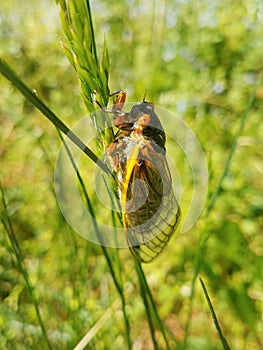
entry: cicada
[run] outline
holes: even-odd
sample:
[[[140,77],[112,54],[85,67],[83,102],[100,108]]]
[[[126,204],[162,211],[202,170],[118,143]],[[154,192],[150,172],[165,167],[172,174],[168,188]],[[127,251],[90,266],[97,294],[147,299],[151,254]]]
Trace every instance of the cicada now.
[[[165,146],[166,138],[164,130],[158,117],[155,112],[153,103],[144,101],[134,105],[128,113],[123,111],[126,98],[126,92],[120,90],[113,93],[115,100],[112,109],[114,126],[119,129],[115,135],[113,141],[106,150],[106,159],[110,162],[110,166],[117,176],[119,198],[121,203],[122,221],[130,251],[141,262],[148,263],[155,259],[164,249],[175,231],[180,219],[180,208],[174,194],[172,186],[172,180],[166,157],[166,151]]]

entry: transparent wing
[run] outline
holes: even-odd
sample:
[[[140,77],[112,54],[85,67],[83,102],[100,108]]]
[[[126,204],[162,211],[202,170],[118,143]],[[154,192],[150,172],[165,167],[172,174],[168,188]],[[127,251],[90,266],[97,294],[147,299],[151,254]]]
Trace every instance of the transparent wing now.
[[[156,258],[163,250],[169,241],[175,231],[180,219],[180,209],[172,189],[172,182],[170,173],[164,152],[157,152],[148,140],[143,146],[136,146],[138,151],[131,151],[132,156],[127,161],[126,168],[121,189],[122,193],[123,215],[123,225],[125,229],[128,243],[132,254],[141,262],[150,262]]]

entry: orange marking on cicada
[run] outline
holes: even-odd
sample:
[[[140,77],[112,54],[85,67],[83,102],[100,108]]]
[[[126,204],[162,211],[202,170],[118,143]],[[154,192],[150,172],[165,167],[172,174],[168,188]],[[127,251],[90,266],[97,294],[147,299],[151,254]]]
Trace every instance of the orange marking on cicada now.
[[[143,130],[145,126],[147,126],[150,122],[151,118],[149,114],[142,114],[138,119],[137,123],[135,123],[134,128],[134,132],[141,135],[143,134]]]
[[[145,114],[141,115],[138,119],[138,124],[143,127],[147,126],[150,122],[151,118],[149,114]]]

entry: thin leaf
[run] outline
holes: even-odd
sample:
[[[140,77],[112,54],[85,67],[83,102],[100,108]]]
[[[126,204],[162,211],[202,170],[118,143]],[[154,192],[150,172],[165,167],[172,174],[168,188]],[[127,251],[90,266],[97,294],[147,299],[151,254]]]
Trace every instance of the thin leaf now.
[[[200,278],[199,278],[203,291],[209,307],[212,317],[214,324],[218,334],[224,350],[231,350],[226,339],[223,334],[217,318],[215,311],[213,306],[206,288],[204,283],[202,279]]]
[[[250,98],[246,106],[245,110],[240,119],[240,123],[232,142],[228,155],[227,159],[217,185],[211,197],[206,210],[205,215],[207,219],[216,202],[219,196],[220,191],[223,182],[230,168],[231,162],[235,153],[238,139],[242,132],[251,110],[256,102],[258,89],[261,85],[262,79],[262,72],[258,78]],[[194,266],[194,272],[191,287],[190,303],[189,308],[185,331],[185,335],[183,347],[183,350],[187,350],[187,340],[191,323],[191,316],[193,305],[196,281],[200,268],[204,250],[206,244],[208,240],[210,235],[210,231],[205,227],[201,232],[196,252]]]
[[[57,117],[49,108],[49,107],[45,105],[43,101],[28,88],[20,79],[2,58],[0,58],[0,71],[20,92],[38,109],[63,133],[81,149],[84,153],[107,173],[109,173],[108,169],[102,161],[81,141],[76,134],[75,134],[64,124],[62,120]]]
[[[23,259],[21,250],[15,234],[11,220],[7,212],[7,205],[4,190],[0,181],[0,189],[2,197],[2,202],[4,210],[1,216],[1,220],[6,232],[9,239],[12,250],[16,259],[16,265],[19,272],[23,278],[31,299],[33,303],[39,325],[41,329],[43,337],[49,350],[52,350],[52,347],[49,341],[46,328],[45,327],[38,304],[36,296],[27,271],[23,263]]]
[[[129,320],[126,311],[126,305],[121,276],[118,272],[120,270],[115,271],[114,265],[108,251],[101,240],[101,236],[98,225],[98,222],[96,218],[96,214],[89,196],[86,188],[85,184],[73,157],[66,143],[63,141],[64,146],[73,167],[76,173],[78,180],[83,192],[89,212],[91,213],[92,220],[92,224],[94,228],[97,237],[100,243],[100,246],[109,268],[111,276],[112,276],[114,284],[117,290],[121,300],[122,310],[124,320],[125,328],[125,333],[128,349],[131,350],[132,348],[130,336],[130,329]],[[61,133],[60,135],[61,139],[62,139]],[[115,255],[116,258],[116,252]]]

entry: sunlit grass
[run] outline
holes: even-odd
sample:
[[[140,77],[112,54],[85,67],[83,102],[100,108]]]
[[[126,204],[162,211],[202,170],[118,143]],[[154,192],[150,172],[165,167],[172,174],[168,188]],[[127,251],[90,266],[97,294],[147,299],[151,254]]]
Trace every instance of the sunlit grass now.
[[[0,282],[1,286],[0,323],[0,347],[19,350],[40,348],[49,349],[113,348],[163,349],[227,349],[225,341],[231,349],[262,349],[263,330],[261,321],[262,305],[262,195],[262,157],[260,149],[262,130],[262,103],[260,78],[262,46],[262,25],[259,21],[260,12],[255,1],[250,0],[244,5],[230,2],[226,10],[217,2],[211,8],[201,1],[197,7],[191,2],[176,3],[168,1],[161,15],[163,20],[159,37],[151,40],[152,17],[158,20],[158,5],[152,11],[150,3],[144,8],[131,7],[130,3],[91,3],[91,7],[83,7],[84,2],[71,2],[57,1],[68,14],[62,22],[66,35],[58,34],[74,70],[70,68],[62,57],[56,34],[43,43],[42,21],[22,21],[11,4],[9,18],[16,20],[16,30],[10,21],[5,22],[2,50],[9,67],[1,60],[1,72],[12,84],[1,78],[0,129],[1,180],[3,188],[1,210]],[[81,106],[76,78],[80,78],[80,90],[84,104],[90,111],[108,103],[108,76],[111,72],[111,89],[128,87],[130,101],[136,96],[142,98],[146,84],[148,98],[180,114],[196,133],[205,151],[210,173],[209,196],[204,214],[190,232],[173,240],[166,251],[158,260],[147,266],[136,264],[128,250],[102,249],[76,234],[66,222],[57,205],[53,185],[53,169],[58,149],[59,138],[49,120],[62,132],[67,134],[72,125],[86,113]],[[98,209],[88,196],[90,163],[102,154],[102,147],[94,150],[84,148],[87,168],[81,167],[78,179],[84,200],[95,215]],[[83,23],[87,23],[85,38],[92,38],[84,47],[81,34]],[[101,118],[96,134],[111,122]],[[235,28],[228,32],[229,22],[240,24]],[[111,129],[108,134],[100,137],[110,140],[113,134]],[[215,93],[217,86],[225,86],[222,93]],[[72,142],[80,142],[77,136],[70,134]],[[94,58],[90,58],[88,47],[93,47]],[[84,19],[79,18],[82,10],[88,11]],[[198,276],[202,276],[203,286],[196,283]],[[31,12],[41,9],[32,3]],[[72,23],[74,16],[78,17],[79,23]],[[106,44],[103,31],[108,31]],[[100,43],[96,47],[94,33]],[[91,12],[94,26],[91,31]],[[17,87],[26,99],[16,92]],[[158,42],[158,51],[153,47]],[[168,133],[169,126],[163,125]]]

